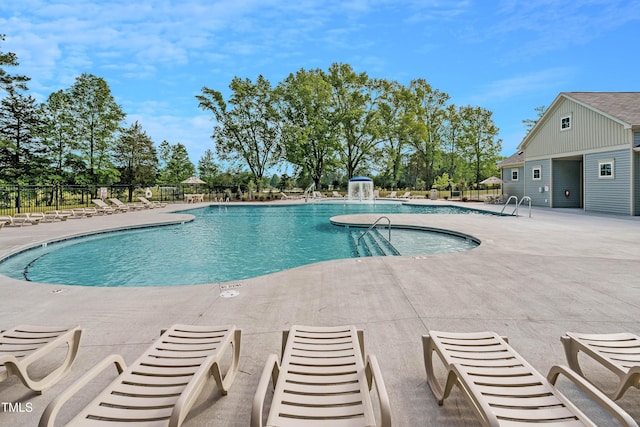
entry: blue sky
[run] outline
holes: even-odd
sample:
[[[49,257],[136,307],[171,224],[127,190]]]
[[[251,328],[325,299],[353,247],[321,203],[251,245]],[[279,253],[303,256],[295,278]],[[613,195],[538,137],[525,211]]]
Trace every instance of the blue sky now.
[[[70,87],[82,72],[105,78],[130,123],[138,120],[157,145],[163,140],[185,144],[195,164],[206,148],[213,148],[211,116],[198,108],[195,97],[204,85],[228,94],[228,85],[234,76],[254,79],[261,73],[274,85],[298,69],[326,69],[334,62],[347,63],[371,76],[396,80],[406,85],[415,78],[424,78],[434,87],[449,94],[456,105],[478,105],[491,110],[503,143],[503,156],[512,154],[526,133],[521,120],[535,117],[534,107],[550,104],[561,91],[640,91],[640,58],[637,53],[640,36],[640,1],[608,0],[561,1],[553,0],[254,0],[115,0],[111,1],[59,0],[0,1],[0,33],[7,34],[0,51],[17,53],[21,66],[10,71],[31,76],[30,91],[41,102],[52,92]]]

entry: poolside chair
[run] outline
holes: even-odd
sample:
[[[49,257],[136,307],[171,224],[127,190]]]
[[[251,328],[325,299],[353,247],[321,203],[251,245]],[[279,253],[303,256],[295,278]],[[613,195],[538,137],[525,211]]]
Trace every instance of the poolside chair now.
[[[332,197],[335,198],[343,198],[343,196],[336,191],[332,191]]]
[[[631,386],[640,389],[640,337],[630,333],[598,334],[584,334],[568,332],[561,338],[569,366],[575,371],[587,379],[579,365],[578,353],[582,352],[618,376],[619,381],[614,390],[608,393],[603,390],[611,399],[618,401]]]
[[[155,201],[151,201],[144,197],[140,196],[138,198],[142,203],[142,205],[146,208],[163,208],[167,206],[167,203],[163,202]]]
[[[75,209],[71,209],[72,213],[73,214],[75,218],[90,218],[98,214],[97,209],[91,208],[73,208]]]
[[[241,340],[241,330],[231,326],[209,327],[177,324],[165,331],[155,343],[128,368],[120,355],[111,355],[98,364],[51,402],[45,410],[39,423],[39,427],[52,427],[61,408],[68,400],[113,363],[120,374],[67,425],[126,425],[165,426],[177,427],[181,425],[204,387],[209,376],[213,376],[222,394],[226,395],[238,371]],[[230,365],[224,378],[221,371],[221,359],[232,349]]]
[[[66,210],[61,210],[57,211],[60,216],[64,216],[68,219],[80,219],[85,218],[85,214],[84,209],[70,209]]]
[[[551,368],[546,378],[525,361],[502,337],[493,332],[457,333],[431,331],[422,338],[427,382],[440,406],[448,396],[454,385],[458,386],[470,403],[482,426],[512,426],[533,423],[573,426],[597,426],[554,386],[560,374],[564,375],[615,417],[622,425],[636,427],[637,423],[614,402],[568,367],[555,365]],[[437,353],[448,373],[444,390],[434,376],[433,352]]]
[[[116,198],[107,199],[112,203],[118,208],[124,210],[122,211],[141,210],[145,209],[145,206],[141,203],[124,203],[118,199]]]
[[[128,207],[126,210],[121,209],[117,207],[114,208],[114,207],[107,204],[102,200],[100,199],[92,199],[92,203],[96,205],[97,206],[96,210],[97,210],[102,214],[110,214],[128,211]]]
[[[397,198],[397,192],[395,191],[393,191],[387,195],[387,198]]]
[[[43,213],[42,214],[42,221],[40,222],[55,222],[56,220],[61,221],[66,221],[68,217],[68,215],[64,215],[60,213],[61,211],[54,210],[52,211],[47,211]]]
[[[269,356],[254,397],[251,421],[251,427],[263,427],[263,407],[270,379],[275,388],[266,424],[270,427],[318,426],[376,426],[370,391],[375,381],[380,403],[380,418],[382,427],[392,426],[389,401],[376,357],[369,355],[365,367],[364,358],[363,334],[353,326],[325,327],[292,326],[289,332],[284,331],[281,363],[275,353]]]
[[[409,199],[411,194],[410,192],[406,192],[401,196],[398,198]]]
[[[67,328],[48,326],[36,326],[22,325],[0,333],[0,382],[15,374],[26,387],[40,394],[58,382],[70,369],[76,357],[82,332],[79,327]],[[29,373],[29,367],[33,364],[40,361],[46,356],[64,344],[68,346],[66,356],[61,365],[54,369],[41,379],[33,379]]]
[[[17,227],[21,227],[26,224],[35,225],[39,224],[40,220],[36,218],[32,219],[30,218],[28,213],[19,214],[11,215],[0,216],[0,222],[4,222],[8,226]]]

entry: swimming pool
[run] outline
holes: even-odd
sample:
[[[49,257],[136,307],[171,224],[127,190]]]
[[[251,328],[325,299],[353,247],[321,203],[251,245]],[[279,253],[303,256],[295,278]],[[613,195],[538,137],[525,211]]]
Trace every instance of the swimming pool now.
[[[317,262],[357,256],[348,229],[330,224],[329,218],[339,215],[363,213],[437,213],[458,214],[479,212],[455,207],[409,206],[396,203],[374,204],[323,204],[252,206],[245,205],[211,206],[187,211],[195,216],[195,220],[184,224],[105,233],[53,243],[17,254],[0,262],[0,273],[17,279],[56,284],[99,286],[158,286],[215,283],[254,277]],[[468,250],[478,245],[476,241],[438,233],[429,233],[428,239],[423,231],[394,230],[394,243],[402,255],[415,255]]]

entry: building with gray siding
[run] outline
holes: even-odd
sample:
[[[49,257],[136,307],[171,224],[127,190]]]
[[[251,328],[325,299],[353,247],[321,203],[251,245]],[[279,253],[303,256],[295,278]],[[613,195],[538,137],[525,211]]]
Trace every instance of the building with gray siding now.
[[[540,119],[519,145],[517,153],[504,160],[499,166],[502,172],[503,193],[521,198],[529,195],[533,205],[555,208],[581,208],[587,211],[602,212],[629,215],[640,215],[640,92],[564,92],[559,94]]]

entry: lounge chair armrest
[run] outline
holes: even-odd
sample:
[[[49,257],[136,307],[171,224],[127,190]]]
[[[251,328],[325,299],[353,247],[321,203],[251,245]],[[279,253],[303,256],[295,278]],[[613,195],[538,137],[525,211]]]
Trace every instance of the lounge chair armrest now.
[[[580,388],[609,412],[619,421],[622,426],[634,427],[638,427],[638,424],[621,408],[618,405],[585,379],[566,366],[560,365],[553,365],[546,377],[551,384],[555,385],[559,376],[563,375]]]
[[[280,366],[278,359],[278,355],[272,353],[268,358],[261,376],[254,396],[251,418],[251,427],[263,427],[263,419],[262,421],[263,408],[266,395],[270,380],[275,388],[279,376]]]
[[[377,359],[374,355],[368,355],[365,370],[367,373],[368,384],[370,391],[374,382],[375,384],[379,399],[381,414],[381,422],[380,427],[391,427],[391,411],[389,397],[382,377],[380,368],[378,364]]]
[[[220,359],[221,355],[217,354],[209,356],[206,360],[193,375],[192,379],[185,388],[176,402],[169,421],[169,427],[177,427],[181,425],[192,407],[195,403],[200,393],[209,378],[209,374],[214,376],[222,394],[226,395],[229,388],[237,373],[238,368],[241,340],[241,329],[235,329],[232,340],[228,346],[233,352],[233,356],[231,365],[224,380],[220,371]]]
[[[126,369],[126,365],[122,357],[116,354],[112,354],[104,359],[95,366],[58,396],[47,406],[39,422],[39,427],[53,427],[57,416],[62,406],[74,395],[109,366],[114,363],[119,375]]]

